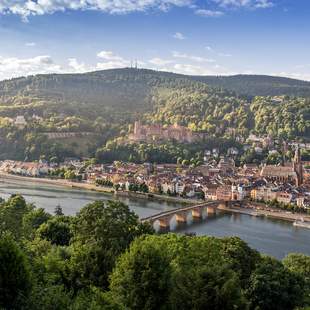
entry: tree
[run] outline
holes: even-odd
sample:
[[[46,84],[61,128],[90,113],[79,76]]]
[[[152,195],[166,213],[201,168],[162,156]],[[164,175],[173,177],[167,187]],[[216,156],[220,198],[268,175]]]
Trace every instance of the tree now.
[[[250,302],[250,309],[275,310],[290,310],[302,304],[303,300],[303,281],[300,277],[283,266],[282,263],[270,257],[265,257],[258,265],[254,272],[251,275],[248,287],[246,291],[246,295]]]
[[[304,299],[306,305],[310,306],[310,257],[302,254],[292,253],[290,254],[284,258],[283,262],[284,266],[290,270],[290,271],[299,275],[304,279],[305,283],[305,295]]]
[[[27,261],[25,256],[21,250],[9,235],[2,235],[0,241],[0,308],[9,309],[20,309],[25,303],[30,292],[31,286],[31,280],[29,268]]]
[[[246,299],[243,297],[238,277],[239,276],[226,265],[213,265],[208,266],[207,264],[200,266],[195,265],[187,270],[181,267],[174,276],[174,280],[171,301],[171,309],[182,310],[191,309],[202,310],[207,308],[210,309],[220,310],[241,309],[247,309]]]
[[[207,307],[211,309],[246,309],[247,304],[242,292],[238,272],[232,269],[229,257],[225,252],[225,245],[221,239],[209,237],[193,237],[187,236],[179,240],[179,246],[174,246],[177,250],[171,264],[174,268],[172,274],[172,287],[170,299],[171,308],[180,310],[191,309],[205,309]]]
[[[249,279],[252,273],[255,269],[257,264],[260,262],[261,258],[259,252],[249,247],[246,242],[237,237],[227,237],[222,239],[221,240],[222,244],[222,248],[221,252],[223,256],[229,265],[231,269],[235,271],[238,275],[241,282],[243,288],[246,288]]]
[[[56,216],[63,216],[64,214],[61,206],[59,205],[58,204],[55,208],[54,213]]]
[[[23,218],[23,226],[24,236],[27,238],[31,239],[34,237],[34,233],[40,226],[42,224],[48,221],[51,217],[52,216],[43,209],[44,208],[38,208],[40,209],[35,209],[25,214]]]
[[[134,213],[125,204],[115,201],[110,201],[105,204],[103,201],[96,201],[81,209],[76,218],[73,227],[74,235],[72,245],[73,252],[71,262],[72,266],[73,282],[83,287],[90,285],[95,285],[102,288],[106,288],[108,284],[108,275],[112,270],[114,266],[116,258],[124,251],[135,238],[143,234],[153,233],[153,230],[149,224],[142,224]]]
[[[30,211],[33,207],[27,205],[25,199],[20,195],[12,195],[8,200],[1,205],[0,210],[0,232],[8,231],[11,232],[15,239],[18,240],[20,239],[23,233],[23,219],[24,215]]]
[[[165,251],[164,251],[149,239],[137,239],[130,247],[129,251],[122,255],[118,261],[111,277],[111,284],[110,286],[113,297],[121,303],[125,308],[132,309],[150,310],[154,309],[166,309],[168,304],[170,289],[171,291],[171,274],[170,259]]]
[[[49,241],[53,244],[64,246],[65,245],[69,245],[70,240],[72,236],[71,229],[70,224],[71,226],[71,221],[69,217],[65,216],[55,216],[47,221],[47,222],[42,224],[37,231],[37,234],[40,238],[45,239]]]
[[[67,170],[64,174],[64,178],[70,180],[72,180],[76,178],[76,173],[75,175],[74,171],[71,170]]]

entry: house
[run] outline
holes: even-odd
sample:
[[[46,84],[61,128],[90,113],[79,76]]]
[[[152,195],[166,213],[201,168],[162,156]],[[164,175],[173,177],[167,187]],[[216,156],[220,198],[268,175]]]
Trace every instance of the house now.
[[[277,198],[277,193],[274,188],[263,186],[261,187],[260,187],[252,189],[250,195],[252,199],[257,200],[269,201],[274,200]]]
[[[20,129],[24,129],[26,127],[27,123],[24,117],[25,116],[19,115],[21,116],[17,116],[15,120],[14,125],[18,127]]]
[[[289,193],[284,191],[279,191],[276,196],[276,200],[280,203],[288,204],[292,202],[292,194]]]
[[[232,199],[232,186],[230,185],[221,185],[223,186],[219,186],[216,190],[216,194],[217,200],[231,201]]]
[[[203,190],[205,197],[206,200],[217,200],[217,193],[216,195],[217,190],[217,186],[213,185],[208,185],[203,187]]]
[[[162,188],[163,193],[167,194],[170,193],[175,193],[175,186],[174,182],[170,181],[165,180],[167,181],[163,182],[161,186]]]

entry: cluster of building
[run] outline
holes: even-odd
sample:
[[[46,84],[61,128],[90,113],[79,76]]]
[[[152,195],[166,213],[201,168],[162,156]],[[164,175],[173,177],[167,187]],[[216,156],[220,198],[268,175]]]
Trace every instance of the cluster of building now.
[[[310,170],[306,168],[310,164],[301,162],[300,152],[298,147],[293,161],[283,166],[265,165],[261,167],[254,164],[247,164],[242,167],[236,167],[233,157],[221,156],[218,160],[214,160],[197,167],[191,167],[178,164],[152,164],[148,163],[140,164],[117,162],[110,164],[104,164],[84,165],[83,161],[69,160],[60,165],[41,163],[30,163],[10,161],[5,161],[0,164],[0,172],[11,173],[28,176],[46,176],[58,168],[67,168],[72,170],[85,182],[93,184],[102,184],[108,181],[118,190],[130,190],[131,185],[146,185],[149,193],[200,199],[215,200],[242,200],[247,198],[259,201],[275,201],[285,204],[294,204],[303,208],[310,208]]]
[[[133,142],[151,142],[163,140],[174,140],[180,142],[191,143],[198,140],[202,138],[202,135],[198,133],[195,133],[186,127],[182,126],[176,124],[165,127],[159,124],[146,125],[142,125],[140,121],[136,121],[134,124],[134,132],[129,135],[129,140]]]

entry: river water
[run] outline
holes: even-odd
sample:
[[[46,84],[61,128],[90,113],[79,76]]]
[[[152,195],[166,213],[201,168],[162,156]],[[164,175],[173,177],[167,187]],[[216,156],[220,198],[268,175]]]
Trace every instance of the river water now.
[[[240,214],[233,214],[225,212],[222,212],[201,222],[175,229],[177,233],[193,232],[198,235],[223,236],[238,236],[244,240],[252,247],[262,252],[281,259],[291,252],[298,252],[310,255],[310,229],[293,227],[292,223],[280,220],[269,219]],[[44,207],[48,212],[53,213],[56,205],[61,205],[65,214],[74,215],[85,205],[96,200],[112,200],[116,198],[113,195],[76,189],[67,188],[51,185],[44,185],[37,183],[7,180],[1,180],[0,185],[0,197],[5,199],[9,198],[11,194],[21,193],[29,203],[33,203],[38,207]],[[138,199],[126,198],[118,198],[125,203],[142,218],[162,211],[180,207],[178,203],[171,203]]]

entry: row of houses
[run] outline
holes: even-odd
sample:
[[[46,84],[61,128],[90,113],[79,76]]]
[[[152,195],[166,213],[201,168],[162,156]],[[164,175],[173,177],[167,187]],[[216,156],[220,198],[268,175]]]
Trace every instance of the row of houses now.
[[[271,201],[275,200],[285,204],[294,203],[301,207],[308,207],[310,204],[310,184],[306,182],[309,177],[305,177],[305,181],[303,185],[298,187],[288,178],[271,178],[263,173],[266,169],[266,166],[261,168],[253,164],[248,164],[241,167],[235,167],[233,159],[223,157],[218,161],[211,162],[194,168],[186,166],[174,164],[159,164],[155,165],[149,163],[139,164],[119,162],[115,162],[112,164],[101,164],[85,165],[84,162],[73,159],[68,159],[60,165],[56,166],[41,162],[35,163],[11,161],[3,161],[0,165],[0,171],[15,174],[26,176],[37,177],[47,176],[57,168],[67,168],[73,170],[76,175],[80,175],[83,182],[100,184],[99,180],[104,181],[109,181],[112,185],[119,190],[131,190],[133,185],[146,185],[149,193],[170,195],[211,200],[242,200],[246,198],[257,200]],[[277,174],[279,169],[276,169]]]

